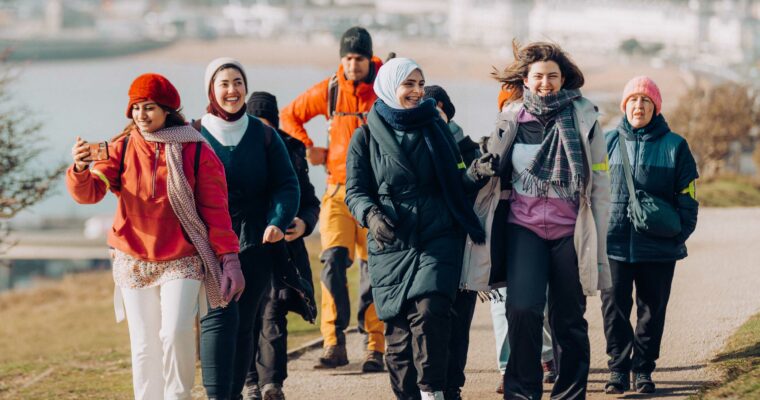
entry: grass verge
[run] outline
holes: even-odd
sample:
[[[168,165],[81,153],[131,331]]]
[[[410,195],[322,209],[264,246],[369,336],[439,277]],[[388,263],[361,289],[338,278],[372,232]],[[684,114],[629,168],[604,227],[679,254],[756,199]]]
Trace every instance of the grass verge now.
[[[748,177],[740,176],[723,176],[720,177],[698,182],[697,191],[697,197],[701,206],[714,207],[753,207],[760,206],[760,181]]]
[[[731,336],[723,350],[712,360],[713,364],[723,375],[723,380],[715,386],[707,388],[695,398],[704,400],[721,399],[760,399],[760,313],[752,317]]]
[[[115,324],[113,305],[113,282],[110,271],[101,271],[67,275],[60,281],[46,281],[31,289],[14,291],[0,295],[0,380],[0,399],[83,399],[132,399],[130,351],[127,324]],[[297,314],[290,313],[288,317],[289,349],[319,336],[319,320],[313,325],[306,322]],[[322,269],[319,260],[319,240],[317,236],[306,241],[311,257],[318,305],[320,301],[319,277]],[[355,265],[347,271],[353,310],[358,302],[358,269]],[[193,394],[194,399],[204,398],[199,372]],[[357,321],[352,315],[352,325]]]

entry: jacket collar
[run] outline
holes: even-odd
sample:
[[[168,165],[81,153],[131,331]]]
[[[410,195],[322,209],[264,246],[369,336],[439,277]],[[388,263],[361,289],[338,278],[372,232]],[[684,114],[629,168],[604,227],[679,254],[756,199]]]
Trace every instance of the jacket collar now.
[[[371,137],[377,142],[382,153],[386,155],[407,173],[413,176],[416,175],[410,167],[410,163],[394,136],[392,129],[386,125],[373,106],[368,115],[367,122],[370,129]]]

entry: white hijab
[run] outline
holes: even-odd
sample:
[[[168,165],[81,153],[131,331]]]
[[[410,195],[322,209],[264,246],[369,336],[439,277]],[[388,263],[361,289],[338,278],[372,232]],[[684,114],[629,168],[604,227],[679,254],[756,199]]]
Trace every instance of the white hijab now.
[[[382,66],[379,70],[374,83],[373,89],[377,96],[387,105],[395,109],[403,109],[396,96],[396,90],[407,77],[416,69],[422,74],[422,70],[416,62],[408,58],[393,58]]]

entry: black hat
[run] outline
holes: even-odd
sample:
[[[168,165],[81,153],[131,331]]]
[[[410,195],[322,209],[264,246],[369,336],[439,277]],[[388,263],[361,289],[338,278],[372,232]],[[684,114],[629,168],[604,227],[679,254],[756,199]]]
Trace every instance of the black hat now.
[[[424,94],[423,98],[426,99],[431,98],[438,102],[442,103],[442,108],[447,117],[449,121],[454,117],[455,113],[455,108],[448,95],[446,91],[441,87],[437,85],[433,85],[429,86],[424,86]]]
[[[372,45],[372,39],[368,31],[361,27],[356,26],[348,29],[342,36],[340,42],[340,56],[341,58],[345,56],[349,53],[356,53],[371,58],[373,54]]]
[[[279,114],[276,97],[268,92],[259,91],[252,93],[247,101],[247,112],[251,115],[264,118],[274,125],[275,128],[279,128]]]

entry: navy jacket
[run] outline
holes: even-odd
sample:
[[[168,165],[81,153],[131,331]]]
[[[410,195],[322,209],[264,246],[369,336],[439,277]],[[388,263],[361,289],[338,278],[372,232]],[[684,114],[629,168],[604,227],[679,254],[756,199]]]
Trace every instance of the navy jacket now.
[[[284,233],[299,209],[299,185],[285,145],[279,135],[255,117],[246,116],[249,120],[248,128],[240,142],[235,146],[223,146],[202,126],[201,133],[210,144],[224,165],[229,193],[229,209],[232,220],[233,228],[240,239],[240,252],[245,251],[248,247],[260,246],[265,228],[269,225],[278,226]]]
[[[632,263],[641,262],[668,262],[685,258],[687,254],[685,242],[695,229],[697,221],[698,205],[695,193],[695,181],[698,177],[696,164],[686,140],[679,135],[671,131],[662,114],[654,117],[647,126],[634,130],[624,116],[616,129],[607,133],[606,138],[610,169],[611,185],[611,203],[609,227],[607,239],[607,250],[609,258],[619,261]],[[626,142],[635,187],[670,202],[679,211],[682,229],[680,234],[673,238],[659,238],[636,232],[627,216],[627,207],[629,197],[619,150],[619,135],[624,135]]]

